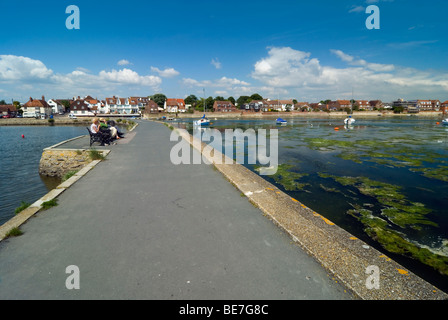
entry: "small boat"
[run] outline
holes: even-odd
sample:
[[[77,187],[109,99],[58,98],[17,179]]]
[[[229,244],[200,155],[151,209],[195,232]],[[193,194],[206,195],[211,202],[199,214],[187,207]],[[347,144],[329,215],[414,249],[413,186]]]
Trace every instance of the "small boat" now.
[[[448,118],[443,120],[442,119],[442,124],[446,126],[448,125]]]
[[[210,125],[210,121],[209,119],[205,117],[205,113],[202,118],[198,120],[194,121],[194,125],[199,126],[206,126]]]
[[[344,124],[349,125],[350,125],[354,124],[356,120],[351,117],[353,116],[347,116],[349,117],[344,120]]]
[[[279,119],[276,119],[276,123],[278,124],[285,125],[287,124],[287,121],[281,118],[277,118]]]

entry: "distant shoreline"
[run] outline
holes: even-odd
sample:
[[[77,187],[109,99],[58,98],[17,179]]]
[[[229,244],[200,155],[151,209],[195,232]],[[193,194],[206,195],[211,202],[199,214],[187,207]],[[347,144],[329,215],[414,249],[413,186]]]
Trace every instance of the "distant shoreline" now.
[[[257,113],[253,112],[244,112],[238,112],[224,113],[218,112],[206,112],[206,115],[211,118],[234,119],[243,118],[268,119],[280,117],[283,118],[319,118],[326,119],[347,117],[347,112],[333,112],[329,113],[325,112],[261,112]],[[55,117],[53,125],[48,119],[20,118],[0,119],[0,126],[24,126],[77,125],[90,125],[92,117],[78,117],[78,119],[70,119],[66,117]],[[355,118],[372,117],[408,117],[441,118],[448,117],[441,112],[433,112],[429,111],[416,114],[411,114],[405,113],[399,114],[395,114],[389,111],[385,112],[355,112],[351,115]],[[204,112],[196,112],[194,113],[185,113],[171,114],[164,113],[150,114],[144,114],[142,119],[157,119],[163,116],[170,118],[194,118],[202,116]],[[110,115],[102,114],[96,116],[106,118]]]
[[[259,119],[268,118],[266,119],[282,117],[283,118],[321,118],[325,119],[336,118],[344,118],[349,115],[345,112],[333,112],[329,113],[325,112],[299,112],[295,111],[291,112],[246,112],[233,112],[229,113],[221,112],[206,112],[206,116],[210,118],[227,118],[231,119],[240,118],[254,118]],[[356,118],[369,117],[378,117],[382,116],[387,117],[411,117],[415,116],[420,117],[430,117],[435,118],[439,117],[441,118],[448,117],[441,112],[435,112],[429,111],[416,114],[410,114],[406,113],[400,114],[395,114],[391,111],[382,112],[376,111],[363,111],[359,112],[354,111],[351,115]],[[162,116],[177,118],[192,118],[201,117],[205,112],[196,112],[194,113],[179,113],[176,117],[176,114],[167,114],[163,113],[144,115],[143,118],[152,119],[160,118]]]

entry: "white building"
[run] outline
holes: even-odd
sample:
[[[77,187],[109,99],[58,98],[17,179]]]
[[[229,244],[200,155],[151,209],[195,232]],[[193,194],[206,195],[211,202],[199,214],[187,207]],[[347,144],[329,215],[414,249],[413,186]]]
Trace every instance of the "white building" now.
[[[55,114],[62,114],[65,112],[65,108],[58,100],[54,99],[51,99],[47,101],[47,103],[52,109],[52,113]]]
[[[139,112],[139,108],[138,103],[134,103],[134,101],[131,105],[131,102],[129,98],[121,98],[113,96],[112,98],[106,98],[105,110],[109,111],[110,114],[138,114]]]

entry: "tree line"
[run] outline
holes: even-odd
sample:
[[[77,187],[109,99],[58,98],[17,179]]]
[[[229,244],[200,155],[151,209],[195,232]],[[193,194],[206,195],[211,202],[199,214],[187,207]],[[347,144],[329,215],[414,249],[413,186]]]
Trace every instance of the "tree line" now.
[[[232,102],[232,104],[240,106],[244,104],[249,103],[254,100],[263,100],[263,98],[260,94],[256,93],[249,96],[241,96],[237,99],[231,96],[226,99],[222,96],[218,96],[214,97],[210,96],[205,99],[205,106],[207,110],[211,110],[213,107],[215,101],[228,101]],[[196,110],[200,111],[204,111],[204,98],[198,98],[195,94],[191,94],[184,99],[186,105],[190,105]],[[148,97],[159,105],[162,109],[167,98],[164,94],[158,93]]]

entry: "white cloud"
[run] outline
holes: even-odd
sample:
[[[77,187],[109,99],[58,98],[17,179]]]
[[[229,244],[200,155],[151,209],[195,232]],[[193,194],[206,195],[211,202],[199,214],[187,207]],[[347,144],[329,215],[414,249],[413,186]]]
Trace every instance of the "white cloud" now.
[[[444,99],[448,85],[448,76],[442,73],[438,75],[409,68],[405,68],[387,64],[372,63],[345,53],[340,50],[331,50],[331,52],[348,65],[345,68],[338,68],[322,65],[318,59],[312,58],[310,53],[305,52],[286,47],[278,48],[268,48],[268,56],[261,59],[255,63],[252,77],[260,82],[265,86],[279,92],[286,89],[290,95],[295,95],[299,100],[304,99],[319,101],[323,99],[351,98],[353,87],[358,98],[369,99],[380,99],[391,100],[399,97],[416,98],[423,93],[436,99]]]
[[[306,85],[309,81],[309,79],[318,79],[322,77],[323,70],[318,60],[314,58],[309,60],[310,54],[287,47],[279,48],[274,47],[269,49],[268,53],[268,57],[262,59],[255,63],[252,77],[267,85],[274,87],[294,87]]]
[[[353,5],[349,11],[349,13],[353,13],[353,12],[357,13],[366,11],[365,10],[365,7],[361,6],[359,6]]]
[[[4,83],[3,88],[9,86],[8,90],[11,95],[17,95],[28,96],[32,95],[35,90],[39,96],[46,91],[53,95],[73,96],[79,91],[88,92],[95,92],[99,95],[105,95],[123,89],[129,86],[133,89],[140,88],[145,91],[149,89],[154,91],[159,89],[162,82],[161,77],[150,75],[139,75],[136,71],[126,68],[108,71],[104,70],[97,74],[93,74],[87,69],[78,67],[77,69],[69,73],[65,74],[54,73],[51,69],[47,68],[43,62],[26,57],[7,55],[0,55],[0,83]]]
[[[10,55],[0,55],[0,81],[6,81],[40,79],[45,79],[50,77],[53,75],[53,71],[45,66],[41,61],[32,59],[27,57]]]
[[[409,49],[422,46],[433,44],[438,42],[438,40],[424,40],[420,41],[413,41],[398,43],[393,43],[389,44],[389,46],[395,49],[403,50],[405,49]]]
[[[389,64],[385,64],[369,63],[362,59],[356,59],[352,56],[346,54],[340,50],[333,50],[332,48],[331,52],[337,56],[343,61],[349,63],[350,65],[357,66],[362,66],[374,71],[382,72],[389,71],[393,71],[395,67],[393,65]]]
[[[220,63],[217,57],[216,59],[212,59],[211,64],[215,66],[216,69],[221,69],[222,66],[221,61]]]
[[[184,78],[182,81],[183,84],[188,86],[195,87],[204,87],[223,88],[224,90],[228,90],[235,86],[245,86],[250,85],[250,84],[244,81],[233,78],[222,77],[222,78],[215,80],[208,80],[200,81],[190,78]]]
[[[99,72],[99,78],[103,80],[117,83],[130,84],[134,84],[146,86],[156,86],[161,84],[161,78],[154,76],[141,76],[136,72],[129,69],[125,68],[121,70],[113,70],[109,72],[103,71]]]
[[[171,78],[179,75],[180,73],[173,68],[167,68],[163,70],[158,69],[160,68],[152,67],[151,65],[151,71],[159,74],[159,76],[166,78]]]
[[[124,59],[121,60],[117,62],[118,63],[116,64],[120,66],[131,65],[131,64],[128,60]]]

